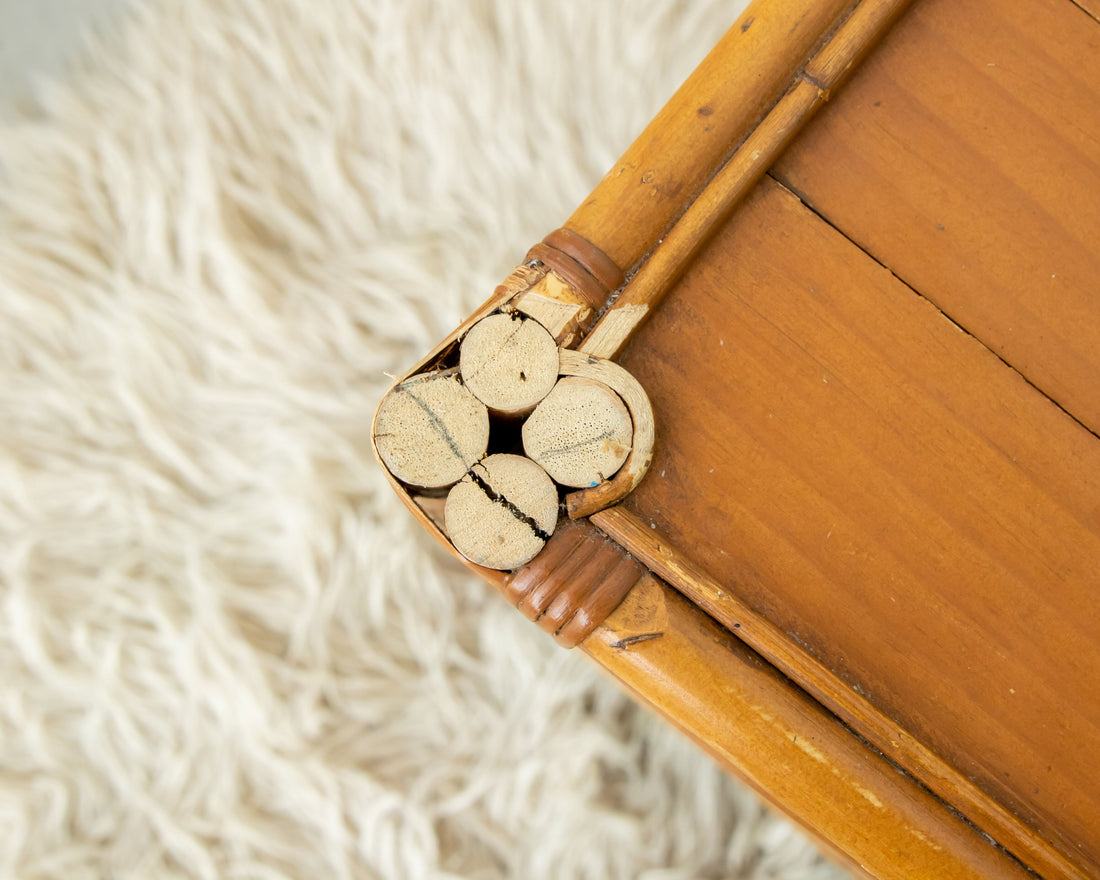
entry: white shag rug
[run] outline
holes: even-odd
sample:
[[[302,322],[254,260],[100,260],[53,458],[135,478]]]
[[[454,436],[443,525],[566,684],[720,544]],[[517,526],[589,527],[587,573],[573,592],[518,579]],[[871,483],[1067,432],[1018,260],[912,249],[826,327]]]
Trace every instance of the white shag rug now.
[[[788,823],[769,814],[689,743],[622,695],[579,654],[565,652],[435,547],[386,486],[369,450],[369,420],[389,381],[474,309],[542,234],[558,226],[736,16],[739,3],[563,0],[151,0],[135,8],[121,34],[99,40],[70,84],[42,87],[38,116],[0,129],[0,876],[15,878],[617,878],[839,878]]]

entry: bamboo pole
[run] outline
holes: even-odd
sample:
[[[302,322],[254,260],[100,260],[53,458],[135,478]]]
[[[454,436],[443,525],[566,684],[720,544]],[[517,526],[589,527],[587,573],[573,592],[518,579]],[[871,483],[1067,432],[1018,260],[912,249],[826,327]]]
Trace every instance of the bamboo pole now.
[[[614,358],[669,290],[715,230],[725,220],[846,75],[904,9],[910,0],[862,0],[794,79],[792,85],[717,172],[635,274],[578,349],[602,358]]]
[[[516,315],[497,314],[483,319],[470,329],[460,346],[460,373],[466,388],[495,413],[507,416],[526,415],[553,388],[558,376],[558,348],[553,337],[539,322]]]
[[[463,479],[453,487],[447,498],[444,515],[447,534],[454,546],[465,558],[478,565],[497,570],[513,570],[531,560],[545,545],[555,530],[559,506],[557,489],[549,477],[537,464],[522,456],[499,454],[487,457],[473,466]]]
[[[568,220],[563,228],[584,238],[624,270],[629,270],[645,257],[714,172],[788,88],[790,82],[822,39],[852,4],[852,0],[755,0],[709,53]]]
[[[473,464],[486,454],[489,436],[488,409],[459,382],[456,369],[417,375],[395,385],[387,394],[380,405],[373,431],[373,439],[378,453],[389,472],[404,483],[427,489],[446,487],[460,479]]]

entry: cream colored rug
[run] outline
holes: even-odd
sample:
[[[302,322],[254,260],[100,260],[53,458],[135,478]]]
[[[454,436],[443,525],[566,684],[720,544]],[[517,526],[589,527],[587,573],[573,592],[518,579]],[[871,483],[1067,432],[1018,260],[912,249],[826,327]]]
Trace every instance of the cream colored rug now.
[[[563,220],[738,13],[738,3],[564,0],[155,0],[138,8],[121,36],[103,39],[73,83],[43,89],[38,117],[0,130],[0,877],[21,878],[647,878],[821,878],[838,876],[787,823],[770,815],[683,739],[633,704],[578,655],[563,651],[422,535],[385,483],[369,452],[369,420],[386,384],[486,297],[532,243]]]

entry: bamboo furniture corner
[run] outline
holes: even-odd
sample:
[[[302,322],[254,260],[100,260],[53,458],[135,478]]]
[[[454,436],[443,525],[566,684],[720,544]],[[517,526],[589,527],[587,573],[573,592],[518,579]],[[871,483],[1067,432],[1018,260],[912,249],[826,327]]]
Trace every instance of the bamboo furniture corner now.
[[[756,0],[565,224],[536,246],[484,306],[396,383],[375,421],[374,444],[397,492],[424,526],[562,644],[575,645],[814,835],[849,868],[873,877],[1100,877],[1100,9],[1094,0]]]

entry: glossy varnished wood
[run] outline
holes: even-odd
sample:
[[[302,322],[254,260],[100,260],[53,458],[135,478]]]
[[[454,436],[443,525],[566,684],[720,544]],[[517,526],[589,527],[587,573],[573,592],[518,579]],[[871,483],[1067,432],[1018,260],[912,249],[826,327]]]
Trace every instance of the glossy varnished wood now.
[[[640,697],[677,724],[772,803],[794,816],[853,870],[881,878],[935,878],[939,880],[1025,878],[1029,872],[949,808],[876,753],[734,637],[655,577],[641,582],[611,616],[582,644],[586,651]]]
[[[646,569],[618,545],[586,522],[563,521],[541,554],[529,563],[511,574],[501,586],[502,593],[517,608],[565,647],[575,647],[594,630],[646,574]]]
[[[581,351],[607,358],[615,357],[717,228],[722,223],[852,69],[908,4],[908,0],[861,0],[815,49],[802,68],[795,73],[785,93],[753,127],[662,238],[659,246],[650,254],[580,346]]]
[[[747,135],[786,90],[811,53],[847,9],[854,5],[853,0],[757,0],[736,22],[564,225],[598,247],[618,266],[627,271],[649,253],[664,232],[692,200],[722,162]]]
[[[868,700],[852,700],[851,686],[760,613],[756,612],[724,583],[716,580],[646,523],[618,505],[593,515],[592,522],[668,583],[765,658],[773,667],[798,683],[811,697],[861,735],[876,749],[910,770],[918,779],[1026,861],[1052,877],[1085,877],[1079,867],[1056,851],[1037,833],[997,800],[988,796],[978,785],[905,730]]]
[[[1100,820],[1100,658],[1100,442],[929,304],[771,180],[765,180],[695,263],[620,359],[646,386],[663,432],[650,475],[624,506],[850,686],[847,697],[855,711],[864,699],[1006,807],[1067,859],[1095,871]]]
[[[536,246],[489,303],[409,372],[442,368],[473,321],[499,307],[550,320],[558,343],[620,358],[649,394],[658,426],[650,474],[620,507],[559,528],[542,553],[514,574],[478,569],[525,613],[567,646],[578,642],[611,673],[812,831],[849,865],[878,877],[1021,877],[1019,859],[1048,879],[1100,877],[1100,472],[1100,359],[1097,39],[1096,0],[920,0],[840,91],[835,90],[905,3],[900,0],[757,0],[561,229]],[[439,499],[410,495],[394,481],[415,516],[441,541]],[[800,135],[799,128],[826,97],[833,103]],[[613,309],[607,299],[628,276]]]
[[[1100,427],[1100,22],[1067,0],[926,0],[913,8],[779,163],[774,173],[832,223],[1001,356],[1096,433]]]
[[[1073,0],[1074,3],[1089,15],[1100,22],[1100,0]]]

